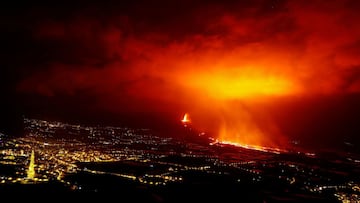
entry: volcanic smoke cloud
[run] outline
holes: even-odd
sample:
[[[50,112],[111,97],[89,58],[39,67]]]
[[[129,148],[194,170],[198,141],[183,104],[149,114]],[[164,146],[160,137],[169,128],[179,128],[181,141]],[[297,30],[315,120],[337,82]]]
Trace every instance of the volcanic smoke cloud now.
[[[152,111],[156,112],[177,111],[180,120],[183,113],[188,112],[192,119],[192,124],[202,130],[210,131],[222,140],[254,145],[281,146],[286,145],[286,137],[262,105],[277,100],[323,95],[348,94],[357,94],[360,90],[360,23],[359,2],[355,0],[316,1],[237,1],[226,3],[181,1],[177,2],[160,1],[109,5],[105,4],[76,8],[65,13],[49,11],[40,7],[36,11],[40,17],[32,24],[32,39],[45,49],[49,56],[42,67],[34,70],[18,84],[18,92],[30,94],[38,94],[47,97],[69,97],[73,95],[88,95],[95,101],[96,107],[107,111],[120,112],[125,108],[129,111]]]

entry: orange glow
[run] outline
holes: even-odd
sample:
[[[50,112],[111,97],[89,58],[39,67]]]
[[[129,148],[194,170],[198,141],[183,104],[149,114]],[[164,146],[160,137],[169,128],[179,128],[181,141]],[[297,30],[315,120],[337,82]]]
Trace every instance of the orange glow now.
[[[182,120],[180,121],[185,124],[186,124],[190,122],[189,117],[187,113],[185,113]]]
[[[187,72],[182,75],[182,80],[186,77],[186,83],[181,83],[192,96],[191,97],[198,103],[193,102],[189,108],[196,108],[200,115],[193,115],[200,117],[194,125],[196,127],[203,125],[202,130],[213,129],[214,136],[221,142],[230,143],[245,146],[258,146],[275,148],[287,146],[285,137],[271,120],[262,114],[264,110],[258,108],[252,104],[261,101],[265,102],[270,100],[275,97],[284,97],[298,94],[302,91],[301,87],[292,78],[279,75],[262,72],[260,68],[254,69],[227,69],[205,72]],[[201,120],[209,118],[203,118],[216,110],[214,121],[205,121],[201,125]],[[185,114],[183,121],[187,119]],[[261,149],[258,147],[252,147],[255,149]]]
[[[262,116],[261,122],[253,115],[251,107],[238,106],[236,101],[236,103],[228,103],[223,108],[222,116],[223,118],[220,122],[217,138],[219,142],[226,143],[230,143],[234,145],[238,145],[242,147],[255,149],[258,150],[263,147],[278,148],[286,148],[286,141],[285,137],[271,120],[265,119],[265,116]]]
[[[142,112],[158,114],[173,113],[174,122],[179,123],[179,114],[185,110],[191,115],[192,127],[208,133],[221,142],[237,144],[243,146],[265,146],[275,148],[286,147],[288,134],[292,132],[291,127],[302,136],[301,121],[296,114],[287,113],[282,102],[290,100],[302,103],[304,97],[317,97],[342,94],[360,94],[360,54],[359,41],[360,32],[358,7],[338,1],[323,4],[321,0],[311,4],[304,1],[283,1],[278,8],[264,13],[264,6],[254,6],[242,1],[230,1],[238,3],[221,6],[217,4],[204,5],[188,10],[178,17],[171,17],[158,22],[158,13],[149,7],[154,19],[130,16],[110,16],[114,20],[101,26],[96,18],[72,20],[61,22],[46,21],[41,23],[34,30],[33,36],[42,43],[55,42],[64,42],[70,49],[60,43],[57,51],[50,51],[54,54],[60,52],[61,56],[48,58],[65,59],[46,62],[46,66],[24,76],[17,86],[17,91],[30,96],[41,95],[39,101],[47,101],[43,96],[64,105],[71,102],[59,102],[68,99],[80,102],[79,106],[87,113],[87,109],[101,112],[122,113]],[[181,121],[185,126],[191,121],[186,113]],[[140,9],[134,13],[148,15],[142,9],[147,7],[136,7]],[[91,103],[84,105],[81,101],[91,97]],[[272,109],[266,109],[267,104],[277,106]],[[277,118],[274,112],[285,115]],[[73,46],[80,47],[68,53]],[[71,64],[72,58],[80,60]],[[303,123],[308,123],[309,119],[304,119]],[[77,50],[89,50],[85,52]]]
[[[187,76],[187,83],[184,84],[189,88],[198,92],[208,95],[212,97],[220,100],[229,99],[236,99],[253,98],[267,96],[275,96],[292,95],[298,93],[300,90],[291,79],[274,75],[263,75],[255,73],[237,73],[233,71],[225,72],[217,72],[209,74],[203,73],[199,73]]]

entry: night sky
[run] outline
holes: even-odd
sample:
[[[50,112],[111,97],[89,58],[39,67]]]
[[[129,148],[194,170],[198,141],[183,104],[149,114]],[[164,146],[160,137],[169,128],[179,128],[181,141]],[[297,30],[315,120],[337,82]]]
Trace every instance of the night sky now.
[[[189,113],[193,127],[210,133],[221,140],[257,145],[284,146],[293,138],[314,146],[330,146],[345,142],[360,143],[360,12],[360,2],[356,0],[338,0],[290,1],[272,0],[226,1],[110,1],[94,3],[90,1],[13,4],[0,6],[1,59],[0,63],[1,97],[1,114],[0,132],[16,132],[18,122],[22,115],[36,118],[85,122],[156,126],[170,126],[180,121],[183,113]]]

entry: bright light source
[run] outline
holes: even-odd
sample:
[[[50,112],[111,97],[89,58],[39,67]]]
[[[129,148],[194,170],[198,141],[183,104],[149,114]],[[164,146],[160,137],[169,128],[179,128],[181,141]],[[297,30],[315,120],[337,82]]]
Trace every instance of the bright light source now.
[[[187,113],[185,113],[183,119],[180,121],[185,124],[190,123],[190,121],[189,117]]]

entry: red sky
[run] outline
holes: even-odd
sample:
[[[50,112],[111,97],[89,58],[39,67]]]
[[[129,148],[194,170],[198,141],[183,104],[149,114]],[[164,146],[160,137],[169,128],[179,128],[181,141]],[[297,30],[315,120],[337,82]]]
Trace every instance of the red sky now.
[[[188,112],[191,116],[193,125],[202,130],[210,131],[220,139],[250,144],[274,146],[284,145],[287,141],[289,125],[299,129],[300,125],[279,123],[279,117],[285,118],[296,104],[316,98],[334,98],[358,95],[360,90],[360,18],[360,4],[355,0],[275,1],[267,1],[231,1],[224,3],[213,1],[200,1],[196,3],[189,1],[168,2],[164,1],[129,3],[108,3],[81,5],[74,5],[70,8],[53,5],[29,7],[23,14],[24,18],[29,18],[29,24],[14,22],[26,27],[26,43],[34,47],[33,54],[25,54],[29,62],[20,63],[22,75],[16,82],[16,94],[23,94],[44,98],[56,98],[56,100],[68,100],[75,97],[85,97],[90,109],[99,109],[106,112],[169,112],[180,117],[168,119],[181,120],[183,113]],[[310,113],[302,115],[303,122],[315,116]],[[291,119],[297,122],[294,114]],[[18,48],[26,48],[18,44]]]

